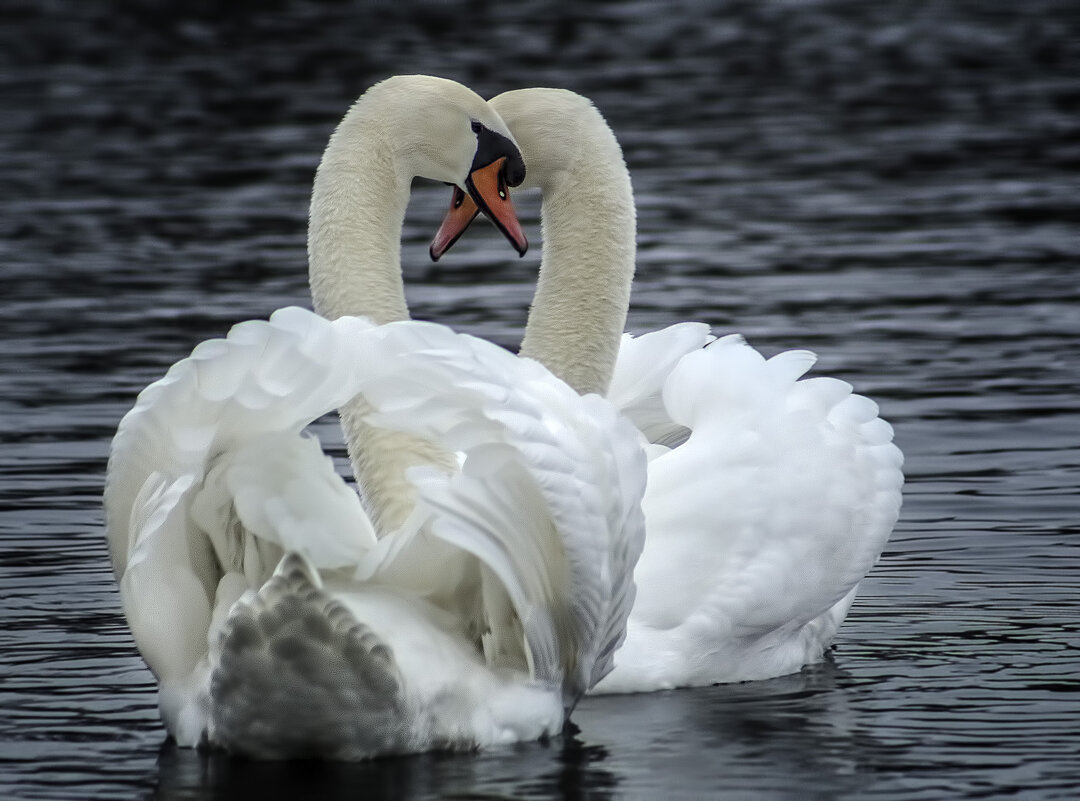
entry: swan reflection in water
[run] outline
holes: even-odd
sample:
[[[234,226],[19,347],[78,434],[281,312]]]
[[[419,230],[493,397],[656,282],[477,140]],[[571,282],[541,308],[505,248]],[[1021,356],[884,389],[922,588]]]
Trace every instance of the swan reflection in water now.
[[[902,772],[906,749],[876,739],[847,706],[845,691],[861,686],[858,678],[842,670],[829,658],[798,673],[766,681],[632,695],[586,698],[566,732],[544,743],[526,743],[472,754],[430,753],[355,763],[328,763],[320,761],[258,762],[164,745],[158,757],[155,799],[230,799],[249,794],[271,801],[305,796],[352,801],[361,787],[366,798],[399,801],[424,798],[605,797],[627,787],[659,797],[675,789],[684,796],[714,797],[716,793],[744,788],[798,795],[813,786],[827,787],[831,796],[867,786],[874,773],[863,765],[885,765]],[[773,766],[768,779],[763,776],[763,765]]]

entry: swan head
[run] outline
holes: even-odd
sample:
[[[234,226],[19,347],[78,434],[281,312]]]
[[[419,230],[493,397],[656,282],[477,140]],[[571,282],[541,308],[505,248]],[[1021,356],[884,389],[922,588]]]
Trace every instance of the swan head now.
[[[384,170],[383,176],[391,180],[406,203],[413,178],[421,177],[453,185],[495,221],[514,246],[522,253],[528,246],[507,193],[507,187],[520,185],[527,173],[520,149],[502,118],[476,93],[453,80],[423,75],[404,75],[388,78],[370,87],[354,104],[332,135],[317,172],[312,201],[312,216],[334,207],[350,213],[341,199],[349,195],[360,171],[367,182],[378,177],[373,171]]]
[[[389,78],[372,87],[361,99],[361,103],[376,105],[383,129],[389,134],[389,145],[398,157],[397,162],[408,174],[403,178],[423,177],[452,185],[492,219],[520,254],[527,250],[527,242],[509,197],[508,188],[520,185],[526,177],[525,164],[517,143],[502,119],[478,94],[454,81],[433,76],[409,75]]]
[[[548,88],[531,88],[505,92],[489,101],[489,105],[510,128],[523,149],[528,170],[519,185],[520,189],[540,188],[547,198],[570,176],[577,173],[579,159],[595,162],[614,159],[622,163],[621,151],[602,116],[589,99],[568,90]],[[491,217],[488,209],[474,201],[474,193],[455,186],[450,208],[432,243],[430,254],[435,261],[458,240],[480,211]],[[503,186],[487,192],[501,198],[507,188]]]
[[[508,188],[523,183],[526,173],[524,163],[519,150],[515,155],[505,155],[507,139],[478,122],[473,120],[472,126],[477,136],[477,150],[463,191],[459,185],[454,185],[454,203],[460,207],[468,196],[471,207],[486,213],[522,257],[527,250],[528,243],[510,198]],[[467,226],[444,225],[439,230],[429,250],[432,260],[436,261],[456,240]],[[439,232],[445,238],[440,240]]]

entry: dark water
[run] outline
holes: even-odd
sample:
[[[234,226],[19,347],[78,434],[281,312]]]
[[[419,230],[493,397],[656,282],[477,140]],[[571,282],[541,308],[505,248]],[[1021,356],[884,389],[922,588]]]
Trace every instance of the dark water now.
[[[21,799],[394,798],[1072,798],[1080,794],[1080,399],[1080,279],[1080,7],[1069,1],[919,3],[466,3],[194,3],[166,15],[155,2],[86,3],[8,0],[0,11],[0,387],[0,797]],[[99,501],[109,438],[135,393],[200,340],[286,304],[307,304],[303,226],[312,172],[331,129],[354,97],[380,76],[425,71],[459,79],[486,95],[526,85],[562,85],[593,96],[623,141],[639,201],[640,265],[629,325],[637,331],[688,318],[743,332],[765,352],[809,346],[822,356],[817,373],[841,376],[878,400],[908,458],[904,516],[841,631],[830,663],[770,682],[584,702],[575,715],[576,736],[477,755],[430,755],[358,765],[265,765],[179,751],[163,742],[151,679],[127,634],[107,560]],[[492,228],[475,230],[435,269],[424,255],[446,199],[444,188],[419,184],[407,223],[404,256],[413,311],[513,346],[520,338],[540,249],[520,262]],[[538,244],[537,203],[521,201],[522,219]]]

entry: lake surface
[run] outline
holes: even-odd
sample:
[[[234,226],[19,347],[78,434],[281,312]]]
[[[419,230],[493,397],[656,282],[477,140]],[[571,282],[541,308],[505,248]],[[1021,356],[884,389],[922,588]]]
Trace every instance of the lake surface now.
[[[152,2],[89,3],[10,0],[0,12],[0,334],[0,798],[47,799],[388,798],[1066,799],[1080,796],[1080,120],[1080,9],[1074,2],[748,3],[469,3],[458,9],[433,3],[199,3],[167,16]],[[905,505],[898,527],[845,622],[827,663],[775,681],[585,701],[574,714],[577,735],[475,755],[429,755],[356,765],[260,764],[180,750],[164,742],[152,680],[127,633],[105,550],[100,499],[110,436],[137,392],[202,340],[286,304],[308,305],[303,231],[312,174],[328,136],[350,102],[377,78],[424,71],[458,79],[487,96],[526,85],[566,86],[593,97],[622,140],[638,198],[640,258],[629,325],[636,332],[691,318],[744,334],[765,353],[807,346],[821,355],[814,374],[839,376],[878,401],[907,457]],[[520,338],[539,259],[538,201],[519,195],[519,209],[534,248],[520,261],[493,228],[481,224],[435,267],[425,253],[448,197],[444,186],[417,184],[402,251],[413,312],[515,347]],[[332,419],[317,432],[341,443]]]

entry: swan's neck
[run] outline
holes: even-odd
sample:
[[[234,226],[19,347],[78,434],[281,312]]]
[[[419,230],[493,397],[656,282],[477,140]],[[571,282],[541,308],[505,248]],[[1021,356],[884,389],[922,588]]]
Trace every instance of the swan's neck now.
[[[606,393],[613,371],[626,318],[635,263],[635,214],[630,179],[617,144],[605,125],[599,156],[582,159],[541,187],[544,193],[542,212],[543,257],[538,281],[520,354],[536,358],[580,393]]]
[[[309,278],[315,312],[332,320],[343,315],[367,316],[380,324],[409,317],[404,295],[400,258],[400,239],[412,179],[398,168],[384,126],[367,114],[362,99],[348,113],[332,136],[316,173],[311,202],[308,238]]]
[[[400,240],[406,207],[409,199],[412,176],[402,167],[378,115],[365,107],[366,99],[362,97],[344,118],[330,140],[316,174],[311,202],[308,239],[309,279],[315,312],[332,320],[344,315],[365,316],[380,324],[408,318],[400,261]],[[450,457],[426,441],[408,435],[373,428],[363,421],[372,409],[361,396],[339,409],[354,474],[365,500],[365,506],[379,534],[389,533],[402,523],[414,504],[415,490],[405,479],[405,470],[415,464],[431,464],[451,469]]]

